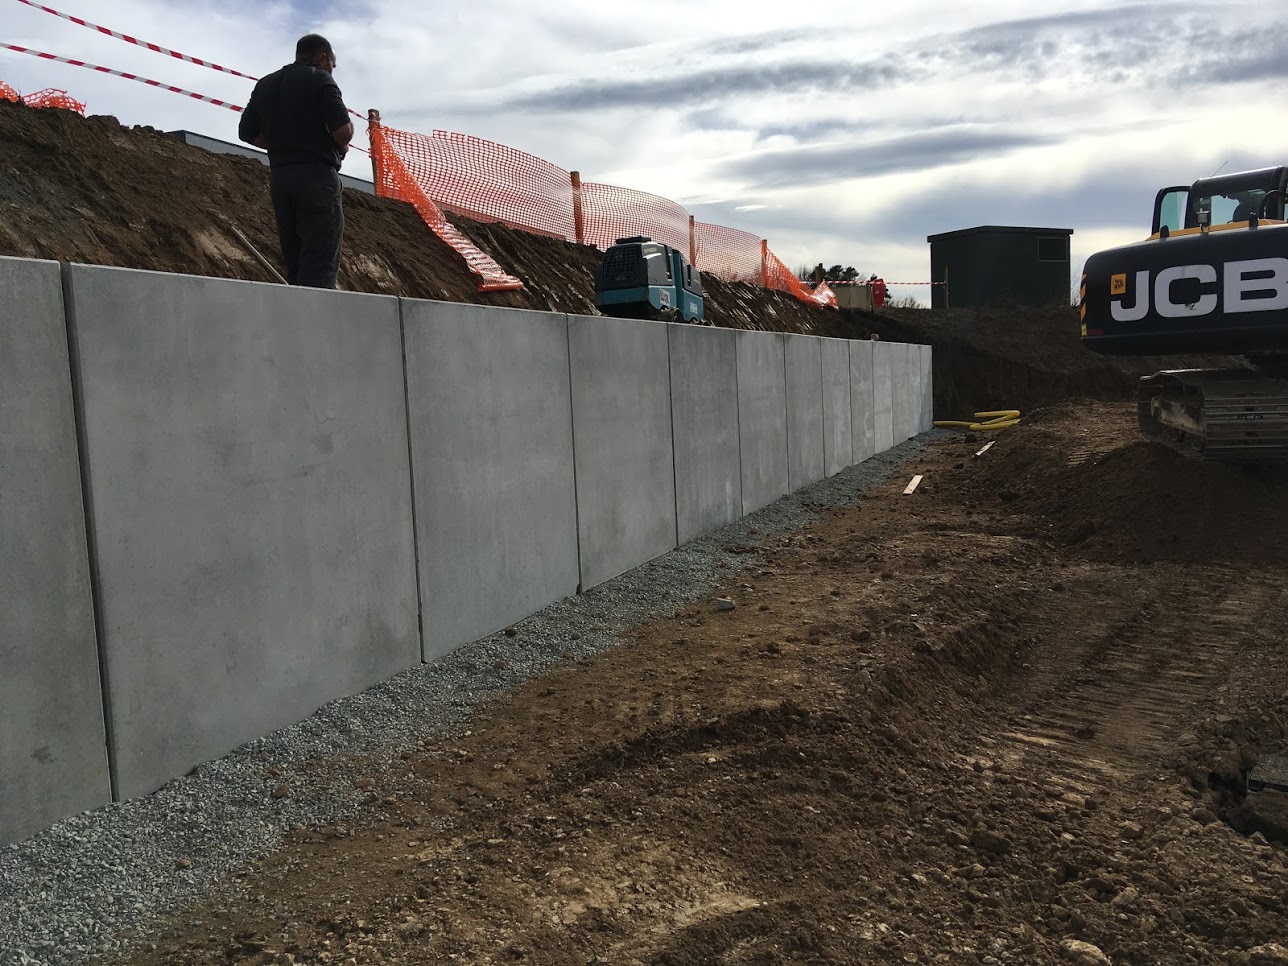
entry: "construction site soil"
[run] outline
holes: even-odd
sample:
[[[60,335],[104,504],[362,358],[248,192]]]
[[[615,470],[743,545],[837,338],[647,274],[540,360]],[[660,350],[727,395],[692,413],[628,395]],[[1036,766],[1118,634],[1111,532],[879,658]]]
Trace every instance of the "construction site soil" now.
[[[1288,964],[1288,803],[1280,792],[1241,790],[1246,771],[1288,751],[1288,594],[1288,481],[1282,472],[1201,465],[1138,440],[1128,394],[1137,375],[1162,366],[1157,361],[1100,359],[1080,349],[1075,310],[827,312],[775,293],[709,280],[709,314],[716,324],[934,344],[938,417],[998,406],[1048,406],[1011,431],[945,436],[855,506],[821,513],[810,529],[738,549],[747,565],[720,588],[736,609],[701,603],[634,629],[619,648],[560,666],[486,707],[457,738],[424,740],[392,770],[357,761],[336,771],[368,792],[365,817],[345,827],[308,828],[139,943],[125,961],[144,964],[291,963],[773,964],[948,963]],[[263,168],[253,161],[212,155],[151,130],[123,129],[113,120],[0,104],[0,253],[259,280],[270,277],[231,229],[235,224],[270,261],[278,257]],[[348,191],[343,286],[358,291],[589,313],[596,251],[490,224],[461,227],[528,286],[522,293],[480,294],[457,255],[436,239],[408,206]]]
[[[1204,466],[1138,443],[1126,405],[1086,402],[1045,411],[1032,425],[1002,432],[989,452],[967,435],[938,441],[854,508],[825,513],[810,530],[765,540],[719,590],[738,604],[731,612],[703,602],[635,629],[621,648],[564,664],[489,706],[454,740],[425,740],[395,768],[357,782],[369,792],[367,818],[342,828],[309,828],[201,905],[183,913],[126,961],[144,964],[288,963],[777,964],[993,963],[1288,964],[1288,821],[1288,800],[1274,791],[1236,796],[1240,774],[1264,756],[1284,753],[1288,713],[1283,479]],[[1201,536],[1174,540],[1191,512]],[[911,473],[925,476],[913,495],[902,492]]]

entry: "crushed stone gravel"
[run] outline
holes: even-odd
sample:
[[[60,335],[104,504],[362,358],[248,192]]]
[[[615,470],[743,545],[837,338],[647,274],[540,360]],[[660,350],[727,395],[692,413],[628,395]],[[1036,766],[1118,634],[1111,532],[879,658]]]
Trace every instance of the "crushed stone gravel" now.
[[[855,505],[865,489],[883,480],[943,431],[932,431],[864,461],[576,597],[563,600],[501,632],[462,647],[444,657],[399,674],[365,692],[329,703],[304,721],[250,743],[171,782],[154,794],[76,815],[23,842],[0,849],[0,966],[65,966],[124,951],[132,941],[121,933],[140,934],[168,915],[195,902],[246,863],[273,850],[293,829],[353,822],[367,796],[359,785],[362,772],[388,766],[419,743],[461,732],[476,706],[526,681],[552,665],[618,646],[620,632],[707,595],[720,581],[756,560],[754,554],[730,552],[812,524],[821,509]]]

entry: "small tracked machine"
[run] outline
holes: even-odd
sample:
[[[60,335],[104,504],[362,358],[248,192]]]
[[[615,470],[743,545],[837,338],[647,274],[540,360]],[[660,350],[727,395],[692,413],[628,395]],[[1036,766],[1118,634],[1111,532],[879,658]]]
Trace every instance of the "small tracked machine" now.
[[[704,303],[701,276],[678,249],[643,236],[619,238],[605,253],[596,271],[595,282],[595,306],[605,315],[616,317],[698,323],[704,323]]]

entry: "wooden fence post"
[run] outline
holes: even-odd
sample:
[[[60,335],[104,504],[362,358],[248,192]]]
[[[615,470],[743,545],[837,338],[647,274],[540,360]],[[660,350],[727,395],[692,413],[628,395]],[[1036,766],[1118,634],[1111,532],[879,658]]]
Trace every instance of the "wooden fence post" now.
[[[577,244],[586,245],[584,214],[581,186],[581,179],[579,171],[570,172],[571,180],[575,237]]]
[[[379,129],[381,122],[381,115],[378,109],[369,109],[368,116],[369,129],[370,153],[373,175],[373,185],[375,194],[381,195],[380,158],[380,151],[377,146],[377,139],[374,132]]]

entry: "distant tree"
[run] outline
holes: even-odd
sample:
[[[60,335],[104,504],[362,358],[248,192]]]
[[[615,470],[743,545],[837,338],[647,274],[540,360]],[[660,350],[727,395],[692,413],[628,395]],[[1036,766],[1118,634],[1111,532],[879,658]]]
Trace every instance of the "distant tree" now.
[[[825,281],[841,281],[848,282],[867,277],[852,266],[843,266],[837,263],[829,268],[820,262],[812,269],[803,267],[798,270],[798,277],[803,281],[814,283]]]

